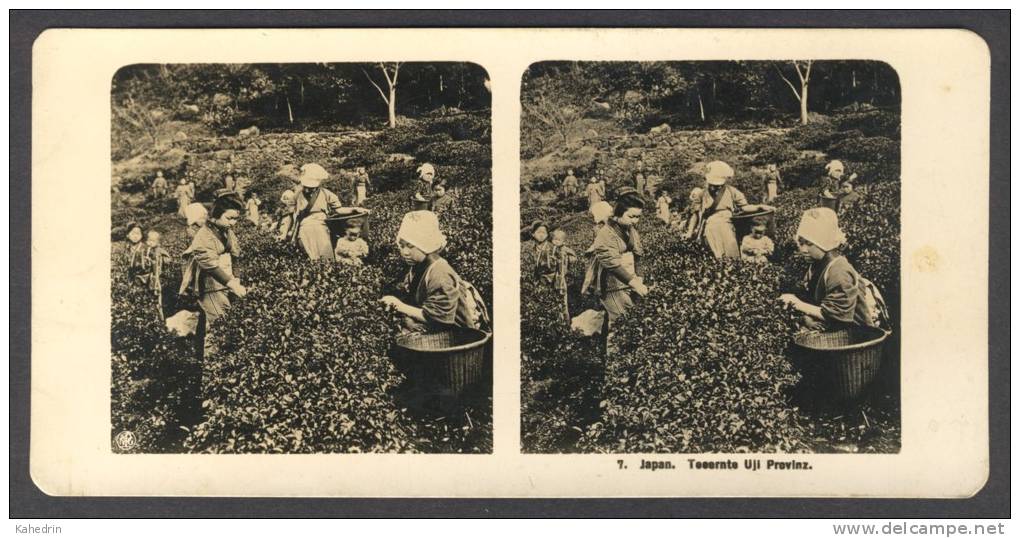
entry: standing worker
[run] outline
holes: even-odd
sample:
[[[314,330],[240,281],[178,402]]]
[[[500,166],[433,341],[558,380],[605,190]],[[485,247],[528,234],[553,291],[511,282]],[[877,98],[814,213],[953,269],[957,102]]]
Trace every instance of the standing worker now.
[[[634,189],[624,188],[619,192],[612,214],[606,225],[600,229],[591,248],[594,258],[588,269],[582,289],[583,294],[593,284],[607,313],[606,346],[607,355],[616,351],[612,341],[613,324],[633,306],[631,291],[643,297],[648,294],[648,290],[638,272],[640,258],[644,253],[636,226],[640,220],[644,204],[642,196]]]
[[[240,245],[232,229],[239,219],[243,208],[239,200],[232,196],[224,196],[217,199],[206,223],[198,230],[184,255],[190,259],[183,273],[179,293],[183,295],[189,293],[197,296],[201,311],[197,333],[196,355],[201,359],[215,350],[209,337],[210,329],[230,306],[229,292],[242,299],[248,291],[233,274],[233,258],[240,254]]]
[[[355,185],[355,189],[354,206],[360,207],[367,198],[367,192],[370,180],[365,167],[361,166],[356,168],[354,181]]]
[[[156,176],[151,186],[152,197],[156,199],[161,199],[166,196],[168,187],[167,180],[163,177],[163,173],[161,170],[157,171]]]
[[[314,162],[301,166],[300,183],[302,188],[295,196],[295,210],[291,235],[292,241],[299,241],[311,260],[321,260],[334,261],[334,249],[326,220],[330,213],[343,214],[353,214],[355,209],[344,207],[337,195],[321,186],[322,181],[328,179],[329,175],[324,168]]]
[[[579,186],[578,180],[574,173],[574,169],[568,169],[567,174],[562,183],[562,191],[564,198],[572,198],[577,195]]]
[[[766,190],[765,203],[771,203],[778,197],[778,187],[781,177],[777,165],[773,163],[766,164],[766,167],[764,173],[765,184]]]
[[[605,188],[603,184],[596,175],[592,175],[586,188],[585,192],[588,198],[589,209],[605,199]]]
[[[706,166],[705,175],[707,185],[700,197],[701,214],[699,221],[700,228],[699,236],[703,238],[716,258],[740,258],[735,229],[732,220],[733,213],[738,210],[745,212],[753,212],[761,210],[774,210],[774,207],[764,204],[757,205],[749,204],[745,196],[728,182],[734,176],[734,171],[727,163],[720,161],[713,161]]]
[[[194,185],[187,180],[187,177],[181,177],[179,184],[176,188],[174,193],[178,203],[178,214],[182,217],[187,218],[186,209],[192,202],[195,196]]]

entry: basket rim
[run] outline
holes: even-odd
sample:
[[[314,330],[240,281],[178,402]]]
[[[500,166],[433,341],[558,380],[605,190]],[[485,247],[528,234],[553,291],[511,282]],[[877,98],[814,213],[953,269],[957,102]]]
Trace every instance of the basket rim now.
[[[879,327],[867,327],[879,332],[875,338],[863,342],[837,347],[820,347],[808,345],[801,341],[803,336],[814,334],[819,334],[819,332],[806,333],[794,337],[793,343],[798,346],[807,349],[815,351],[842,351],[858,349],[872,346],[883,341],[891,335],[892,331],[886,330]],[[828,331],[831,332],[839,332],[837,331]]]
[[[758,216],[762,216],[771,215],[775,214],[775,210],[760,210],[752,212],[744,212],[733,214],[731,218],[734,219],[740,219],[753,218]]]
[[[351,214],[345,215],[334,215],[330,216],[325,219],[327,221],[338,221],[347,220],[352,218],[356,218],[370,215],[373,212],[367,208],[353,208],[357,211]]]
[[[460,330],[475,332],[482,336],[479,340],[465,344],[441,349],[426,349],[418,347],[412,347],[405,344],[405,341],[417,335],[415,333],[398,336],[395,341],[396,345],[407,350],[423,353],[446,353],[458,351],[464,351],[483,346],[491,339],[493,333],[477,329],[463,328]],[[453,331],[439,331],[442,332],[455,332]]]

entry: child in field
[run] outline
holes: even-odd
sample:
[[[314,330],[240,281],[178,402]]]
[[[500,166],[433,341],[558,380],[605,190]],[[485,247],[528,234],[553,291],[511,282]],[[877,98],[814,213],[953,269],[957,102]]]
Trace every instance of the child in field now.
[[[338,239],[336,245],[334,253],[337,260],[341,263],[349,265],[362,265],[364,257],[368,255],[369,251],[369,247],[361,236],[361,227],[358,225],[351,225],[345,231],[344,235]]]
[[[262,203],[257,194],[253,192],[246,203],[246,218],[255,225],[258,226],[260,221],[259,209]]]
[[[537,277],[550,283],[554,281],[557,266],[553,257],[553,246],[549,239],[549,226],[541,221],[534,221],[530,227],[530,239],[524,243],[524,252],[521,259],[533,272]]]
[[[434,185],[433,190],[434,194],[432,202],[432,211],[439,215],[452,207],[453,203],[453,199],[446,191],[445,183],[441,182],[438,182]]]
[[[670,204],[672,203],[672,199],[664,188],[659,193],[656,203],[657,212],[656,215],[663,223],[668,225],[671,219],[670,210]]]
[[[296,192],[292,189],[287,189],[281,195],[280,202],[280,206],[277,211],[279,222],[277,229],[278,233],[277,239],[281,241],[285,240],[289,235],[290,229],[293,223],[293,215],[295,211],[296,203]]]
[[[686,213],[686,228],[683,236],[686,240],[692,238],[698,226],[701,215],[702,207],[702,197],[704,189],[700,187],[696,187],[691,190],[689,197],[689,204]]]
[[[143,266],[143,259],[145,246],[142,242],[143,236],[142,228],[136,222],[130,222],[128,225],[128,232],[126,236],[126,255],[127,267],[129,276],[134,277],[140,274]]]
[[[556,289],[562,291],[566,290],[566,275],[569,268],[569,264],[574,263],[579,259],[575,251],[565,244],[567,239],[567,234],[565,230],[561,228],[557,228],[553,230],[550,242],[552,247],[551,252],[552,261],[555,264],[556,270],[553,283]]]
[[[140,276],[143,282],[147,282],[151,290],[157,293],[161,293],[161,279],[163,264],[171,259],[170,255],[161,245],[161,233],[156,230],[150,230],[147,235],[144,251],[142,258],[142,273]]]
[[[854,189],[854,179],[847,179],[842,185],[840,196],[840,204],[839,202],[840,213],[842,213],[857,203],[861,199],[861,195]]]
[[[187,232],[190,237],[194,237],[198,231],[200,229],[205,226],[208,216],[208,212],[203,204],[196,202],[188,205],[185,209],[185,214],[187,225]]]
[[[774,251],[774,243],[765,233],[767,229],[767,220],[762,217],[755,217],[753,221],[751,233],[743,237],[740,248],[741,256],[743,260],[757,263],[768,263],[768,258]]]

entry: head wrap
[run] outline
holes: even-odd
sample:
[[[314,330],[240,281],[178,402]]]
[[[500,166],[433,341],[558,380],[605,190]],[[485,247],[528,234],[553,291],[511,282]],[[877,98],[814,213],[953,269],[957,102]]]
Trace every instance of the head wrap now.
[[[832,160],[827,164],[825,168],[827,173],[831,174],[835,170],[839,169],[837,170],[844,171],[844,166],[842,162],[838,160]]]
[[[425,173],[430,172],[435,176],[435,167],[430,163],[425,163],[417,168],[417,172],[421,178]]]
[[[185,215],[189,226],[197,224],[207,219],[208,212],[204,205],[196,202],[188,205],[185,209]]]
[[[397,234],[397,239],[405,241],[418,248],[427,254],[436,252],[446,245],[446,238],[440,230],[438,219],[435,213],[425,210],[407,212],[404,216]]]
[[[797,230],[797,236],[814,244],[825,251],[831,251],[846,242],[846,236],[839,227],[837,215],[831,208],[813,208],[804,212]]]
[[[706,180],[709,185],[723,185],[734,176],[734,171],[731,166],[722,161],[714,161],[707,164],[705,170],[705,176]]]
[[[328,179],[329,175],[323,167],[315,163],[310,163],[302,166],[299,178],[301,185],[305,187],[316,188],[320,186],[322,181]]]
[[[601,201],[591,206],[590,209],[595,224],[605,223],[613,213],[613,209],[612,205],[605,201]]]

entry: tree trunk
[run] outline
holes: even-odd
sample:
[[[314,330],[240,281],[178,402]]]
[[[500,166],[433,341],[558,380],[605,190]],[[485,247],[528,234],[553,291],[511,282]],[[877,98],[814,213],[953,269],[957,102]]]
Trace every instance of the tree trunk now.
[[[807,125],[809,120],[808,117],[808,85],[803,83],[801,87],[800,104],[800,121],[801,125]]]
[[[289,123],[293,123],[294,122],[294,118],[291,103],[289,97],[290,96],[286,96],[286,100],[287,108]]]
[[[394,86],[389,87],[388,113],[389,123],[389,127],[392,128],[396,127],[396,111],[395,107],[396,99],[396,90]]]
[[[698,95],[698,100],[700,119],[703,124],[706,120],[705,113],[703,102],[701,95],[699,90]]]

